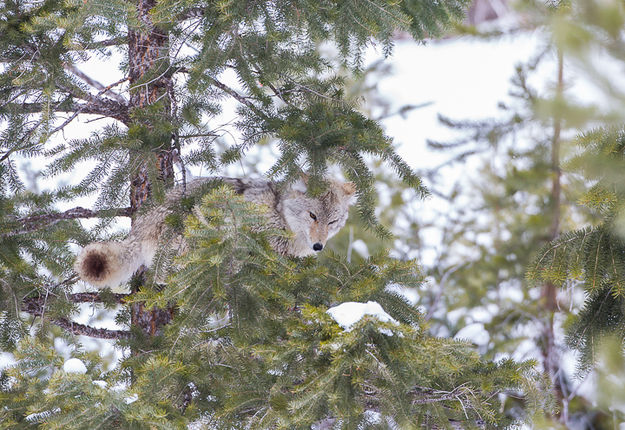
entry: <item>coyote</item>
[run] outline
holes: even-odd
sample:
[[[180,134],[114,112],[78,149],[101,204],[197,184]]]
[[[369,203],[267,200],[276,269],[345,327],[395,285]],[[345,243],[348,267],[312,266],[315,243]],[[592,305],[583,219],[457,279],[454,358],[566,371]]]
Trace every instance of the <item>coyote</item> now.
[[[291,233],[289,240],[278,238],[269,242],[279,254],[300,257],[311,255],[322,250],[328,239],[336,234],[346,223],[349,207],[353,202],[356,189],[353,183],[328,179],[328,190],[316,199],[306,195],[306,178],[304,177],[282,191],[273,183],[267,180],[240,178],[197,178],[187,184],[186,191],[192,192],[210,180],[218,179],[232,186],[245,200],[268,207],[266,228],[283,230]],[[182,187],[176,187],[167,194],[165,204],[152,208],[136,218],[127,237],[119,242],[98,242],[87,245],[82,251],[75,262],[74,267],[81,279],[97,287],[115,287],[126,282],[143,265],[150,267],[159,245],[160,239],[164,237],[167,229],[165,218],[173,212],[172,206],[184,196]],[[167,246],[180,246],[183,241],[180,236]]]

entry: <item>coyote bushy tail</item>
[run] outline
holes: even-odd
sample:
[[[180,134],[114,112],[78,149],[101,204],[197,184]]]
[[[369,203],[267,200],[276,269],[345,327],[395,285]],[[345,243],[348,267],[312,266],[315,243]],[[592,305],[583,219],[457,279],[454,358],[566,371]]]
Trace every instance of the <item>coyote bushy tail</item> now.
[[[145,265],[149,266],[150,261],[146,261],[146,253],[142,251],[142,243],[126,239],[120,242],[109,241],[92,243],[86,246],[79,255],[74,265],[74,269],[83,280],[96,287],[114,287],[124,283],[129,280],[132,275],[141,265]]]
[[[115,287],[128,281],[132,276],[142,265],[150,267],[157,250],[159,240],[164,233],[166,226],[165,219],[172,211],[171,207],[172,203],[180,198],[182,193],[176,189],[168,194],[165,205],[155,207],[140,215],[135,219],[130,232],[124,240],[120,241],[95,242],[88,245],[80,252],[74,264],[74,269],[81,279],[96,287]],[[199,180],[193,187],[199,186]]]

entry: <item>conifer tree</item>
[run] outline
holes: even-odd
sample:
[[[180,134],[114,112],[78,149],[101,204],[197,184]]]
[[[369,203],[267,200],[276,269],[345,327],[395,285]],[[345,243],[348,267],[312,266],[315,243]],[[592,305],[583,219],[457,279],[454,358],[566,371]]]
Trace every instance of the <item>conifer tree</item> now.
[[[559,283],[545,277],[539,283],[526,280],[527,269],[542,246],[559,236],[561,230],[576,228],[580,221],[593,222],[593,214],[575,204],[587,183],[577,175],[561,173],[566,159],[566,137],[575,132],[567,121],[570,117],[561,107],[568,79],[561,50],[550,40],[541,40],[540,49],[533,58],[517,66],[512,80],[510,101],[500,103],[501,114],[497,119],[455,120],[442,116],[442,122],[459,134],[459,138],[451,142],[429,142],[431,149],[450,154],[448,162],[428,174],[436,191],[439,180],[448,188],[448,172],[459,165],[480,166],[478,175],[466,170],[452,189],[441,195],[449,204],[435,219],[435,227],[443,232],[441,250],[428,273],[437,283],[419,303],[429,310],[426,316],[433,322],[433,334],[463,335],[465,327],[481,330],[485,339],[481,348],[490,358],[531,353],[540,356],[545,375],[549,379],[555,405],[550,426],[560,421],[566,426],[580,419],[601,427],[610,414],[599,413],[589,401],[576,395],[580,381],[567,374],[563,368],[566,345],[560,334],[564,325],[571,321],[579,303],[575,301],[575,284],[570,284],[565,294],[558,294]],[[534,26],[549,28],[549,19],[560,9],[527,2],[523,10]],[[549,83],[541,82],[536,85],[536,74],[545,76],[545,70],[549,71]],[[507,405],[512,410],[517,407],[515,399],[510,398]]]
[[[374,216],[373,176],[365,161],[368,156],[382,161],[419,194],[425,193],[419,178],[397,154],[378,124],[364,116],[344,96],[344,83],[316,47],[328,39],[337,45],[343,64],[358,73],[364,49],[375,41],[390,55],[395,30],[409,31],[416,39],[437,34],[463,11],[464,1],[281,2],[116,0],[107,2],[88,0],[25,2],[9,0],[0,5],[0,119],[3,125],[0,143],[0,335],[2,351],[12,351],[17,363],[0,373],[0,427],[9,428],[324,428],[503,427],[517,418],[503,416],[492,398],[506,390],[525,390],[538,409],[541,396],[532,396],[532,362],[485,361],[467,344],[428,336],[419,311],[388,286],[420,286],[423,279],[415,262],[390,259],[385,253],[351,264],[338,254],[304,259],[281,257],[268,246],[268,237],[284,233],[257,229],[264,219],[260,209],[216,183],[182,199],[166,223],[185,236],[190,248],[181,256],[161,255],[172,273],[165,283],[151,279],[149,269],[138,272],[124,293],[102,290],[76,293],[77,278],[71,269],[77,245],[118,236],[107,229],[113,217],[134,217],[150,206],[163,203],[168,188],[185,185],[187,166],[202,166],[213,172],[243,158],[267,136],[277,139],[279,155],[267,174],[282,185],[307,172],[311,195],[323,192],[328,165],[336,164],[357,187],[359,221],[381,237],[389,234]],[[25,157],[38,157],[45,165],[37,174],[50,181],[68,172],[77,179],[39,193],[19,175],[18,164]],[[237,143],[218,154],[219,134],[213,121],[227,98],[237,103]],[[108,369],[99,354],[87,352],[74,335],[111,339],[129,352],[115,369]],[[97,328],[71,320],[81,302],[111,308],[123,329]],[[346,301],[384,308],[352,325],[340,327],[327,310]],[[117,61],[122,78],[101,84],[80,69],[95,56]],[[88,137],[66,140],[61,135],[71,123],[85,114],[106,121]],[[73,347],[71,360],[54,348],[54,337],[61,337]],[[85,196],[92,199],[91,208],[60,209]],[[78,220],[95,217],[96,226],[87,230]],[[237,76],[235,85],[223,78],[228,72]]]
[[[568,231],[544,247],[538,255],[529,270],[529,277],[536,282],[550,281],[559,286],[578,282],[584,288],[586,297],[583,308],[568,329],[567,338],[568,344],[580,352],[579,367],[583,374],[593,368],[606,335],[611,339],[608,344],[614,346],[614,339],[623,339],[624,310],[622,305],[623,277],[623,263],[622,248],[623,239],[622,218],[623,187],[622,183],[623,133],[622,96],[620,91],[612,85],[610,75],[599,67],[591,52],[603,52],[605,63],[620,66],[625,59],[621,50],[625,44],[622,33],[625,23],[625,11],[622,4],[615,2],[599,3],[585,0],[570,4],[552,19],[551,25],[560,49],[567,53],[584,77],[595,85],[599,96],[606,99],[582,107],[575,99],[560,100],[560,108],[565,119],[579,123],[580,133],[575,142],[579,149],[578,154],[569,164],[567,168],[582,175],[590,185],[586,194],[580,201],[602,220],[598,225],[588,225],[576,231]],[[623,353],[618,349],[605,354]]]
[[[557,417],[567,428],[577,421],[593,428],[612,428],[623,420],[620,391],[614,390],[621,378],[617,365],[622,362],[623,316],[622,296],[623,272],[622,249],[623,96],[615,81],[612,66],[622,66],[624,11],[620,2],[582,1],[558,2],[556,7],[545,7],[541,3],[525,2],[523,11],[536,18],[533,22],[548,30],[554,43],[551,50],[560,69],[563,64],[595,85],[601,97],[594,105],[580,105],[573,90],[565,91],[560,79],[554,80],[556,92],[550,97],[543,97],[527,84],[527,66],[520,69],[512,93],[526,102],[521,111],[504,106],[510,116],[501,123],[448,121],[452,127],[468,131],[469,138],[448,145],[434,142],[433,147],[448,150],[468,149],[460,154],[460,159],[474,154],[481,147],[466,145],[478,141],[499,149],[499,159],[490,153],[489,180],[476,182],[485,210],[492,212],[486,231],[496,224],[499,241],[474,240],[475,226],[485,226],[477,212],[467,214],[461,210],[450,224],[449,241],[480,244],[480,257],[470,264],[451,257],[438,274],[443,291],[463,291],[457,296],[444,294],[449,309],[462,308],[469,317],[474,306],[483,314],[493,302],[501,307],[486,326],[491,341],[486,348],[493,354],[513,351],[527,336],[528,331],[506,329],[510,327],[540,327],[537,322],[553,320],[554,311],[560,313],[566,332],[566,345],[580,352],[579,366],[583,377],[598,361],[596,397],[591,404],[574,389],[580,382],[566,380],[562,371],[550,372],[560,404]],[[548,157],[565,125],[580,136],[574,139],[576,156],[554,165]],[[585,206],[555,213],[554,173],[567,172],[561,190],[561,203],[580,201]],[[581,286],[586,298],[581,310],[573,303],[560,302],[558,311],[554,307],[557,289],[565,288],[567,293],[560,296],[573,298]],[[520,304],[507,308],[505,293],[510,291],[511,282],[522,287]],[[531,135],[539,136],[534,147],[524,133],[528,124],[536,128],[536,123],[548,129]],[[446,321],[443,314],[442,323],[453,332],[461,328],[465,321]],[[502,137],[510,133],[515,137],[513,145],[502,150]],[[543,350],[549,339],[549,332],[542,330],[543,336],[535,336]],[[476,293],[467,296],[461,286],[470,285]],[[561,140],[560,151],[571,149]],[[469,232],[462,220],[469,220]],[[440,297],[433,291],[432,301]],[[561,225],[555,230],[552,220]],[[582,187],[588,191],[580,198]],[[455,197],[462,193],[454,189]]]

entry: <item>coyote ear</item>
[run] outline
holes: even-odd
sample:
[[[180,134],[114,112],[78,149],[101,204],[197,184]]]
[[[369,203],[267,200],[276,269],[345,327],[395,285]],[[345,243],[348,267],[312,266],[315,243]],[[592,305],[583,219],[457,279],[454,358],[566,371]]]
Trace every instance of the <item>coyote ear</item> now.
[[[342,184],[342,189],[344,193],[348,196],[350,196],[354,194],[356,190],[356,187],[354,183],[352,182],[347,182]]]
[[[307,193],[307,179],[306,182],[303,178],[303,177],[295,181],[291,186],[291,190],[303,193]]]
[[[342,184],[342,188],[343,192],[348,199],[348,205],[353,205],[356,201],[356,195],[355,197],[356,188],[355,184],[352,182],[347,182]]]

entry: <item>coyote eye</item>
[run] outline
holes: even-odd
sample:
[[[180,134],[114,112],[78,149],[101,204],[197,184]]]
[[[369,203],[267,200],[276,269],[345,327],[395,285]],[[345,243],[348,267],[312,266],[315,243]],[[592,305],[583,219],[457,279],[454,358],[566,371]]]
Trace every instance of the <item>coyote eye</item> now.
[[[330,225],[335,223],[339,220],[334,220],[330,222],[327,224]]]
[[[316,215],[314,213],[310,212],[309,213],[309,214],[312,219],[316,221],[317,219]]]

